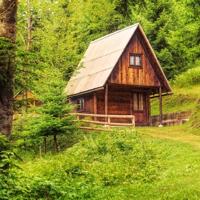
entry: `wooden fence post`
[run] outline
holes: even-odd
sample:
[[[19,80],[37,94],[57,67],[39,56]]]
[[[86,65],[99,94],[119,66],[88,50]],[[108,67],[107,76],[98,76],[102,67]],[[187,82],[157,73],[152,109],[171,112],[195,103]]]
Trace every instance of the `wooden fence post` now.
[[[135,128],[135,116],[133,114],[132,119],[132,123]]]
[[[160,85],[159,90],[159,103],[160,117],[160,125],[158,126],[162,126],[163,116],[162,103],[162,89]]]
[[[108,126],[110,126],[111,122],[110,116],[108,114]]]

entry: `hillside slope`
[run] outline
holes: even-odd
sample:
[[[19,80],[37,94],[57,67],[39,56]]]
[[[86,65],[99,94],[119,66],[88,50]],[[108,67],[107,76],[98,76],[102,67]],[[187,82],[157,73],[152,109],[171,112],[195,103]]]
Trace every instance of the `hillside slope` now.
[[[191,69],[190,69],[176,77],[176,79],[171,83],[172,87],[173,95],[165,96],[163,98],[163,112],[166,113],[175,112],[188,111],[192,111],[196,110],[197,102],[200,98],[200,67],[196,67]],[[154,98],[156,99],[152,99],[152,115],[157,115],[159,112],[159,106],[158,99]]]
[[[120,130],[109,133],[101,133],[88,135],[79,143],[60,154],[36,160],[22,164],[23,174],[24,178],[20,178],[23,183],[23,187],[26,186],[26,190],[18,192],[23,198],[30,199],[46,199],[47,195],[51,199],[124,199],[125,192],[118,190],[118,188],[123,190],[127,186],[132,186],[136,189],[145,184],[150,185],[159,179],[160,169],[159,159],[156,152],[152,151],[151,144],[146,144],[142,138],[133,130]]]
[[[156,199],[200,199],[200,149],[196,146],[199,141],[198,139],[195,144],[178,140],[171,140],[170,138],[158,137],[170,132],[172,139],[174,133],[177,139],[185,134],[185,139],[187,140],[186,134],[193,136],[189,133],[183,133],[179,127],[166,127],[162,129],[158,128],[140,128],[135,131],[130,129],[117,131],[110,133],[93,133],[85,136],[84,140],[60,154],[49,156],[29,162],[20,164],[24,172],[21,181],[26,188],[21,191],[23,198],[34,199],[72,199],[112,199],[116,200],[139,199],[143,200]]]

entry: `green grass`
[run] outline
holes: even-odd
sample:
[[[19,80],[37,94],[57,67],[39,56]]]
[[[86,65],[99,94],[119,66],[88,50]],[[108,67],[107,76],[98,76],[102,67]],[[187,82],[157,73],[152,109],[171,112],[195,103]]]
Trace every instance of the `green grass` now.
[[[146,144],[135,131],[125,130],[118,130],[117,132],[107,133],[98,133],[85,136],[84,140],[62,153],[35,160],[30,162],[24,163],[21,166],[23,170],[26,184],[29,188],[27,193],[22,195],[30,198],[30,192],[33,199],[38,198],[38,193],[45,192],[53,199],[122,199],[125,194],[124,192],[119,192],[117,188],[132,185],[137,188],[140,185],[146,184],[150,185],[159,178],[159,161],[156,154],[152,149],[151,146]],[[44,196],[40,195],[39,198],[46,198]]]
[[[188,125],[169,127],[157,128],[137,128],[137,132],[129,130],[123,131],[122,130],[109,133],[93,133],[85,135],[84,140],[63,152],[57,155],[49,155],[45,157],[31,161],[22,163],[21,166],[27,179],[24,184],[32,188],[34,184],[36,188],[31,190],[33,199],[41,192],[48,191],[49,198],[54,199],[114,199],[118,200],[135,199],[139,200],[160,199],[187,199],[191,200],[196,199],[200,199],[200,137],[193,134],[196,131],[188,129]]]

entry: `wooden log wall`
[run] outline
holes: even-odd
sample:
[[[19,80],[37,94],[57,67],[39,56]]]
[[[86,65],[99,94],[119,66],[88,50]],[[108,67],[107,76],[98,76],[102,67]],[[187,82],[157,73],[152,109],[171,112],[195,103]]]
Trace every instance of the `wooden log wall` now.
[[[82,96],[74,98],[73,98],[72,102],[76,104],[79,98],[84,98],[84,109],[82,110],[76,110],[76,112],[90,113],[97,114],[123,115],[135,115],[136,124],[140,124],[140,125],[144,124],[147,125],[149,121],[150,114],[149,109],[150,111],[149,102],[149,97],[148,93],[142,92],[137,92],[117,90],[112,90],[108,89],[108,95],[107,114],[105,111],[105,90],[99,91],[92,94]],[[128,120],[123,118],[120,122],[126,122],[126,121],[123,120]],[[114,120],[114,122],[119,122],[119,121],[119,119]],[[96,118],[98,119],[96,120],[102,120],[100,119]],[[130,120],[127,122],[130,123]]]

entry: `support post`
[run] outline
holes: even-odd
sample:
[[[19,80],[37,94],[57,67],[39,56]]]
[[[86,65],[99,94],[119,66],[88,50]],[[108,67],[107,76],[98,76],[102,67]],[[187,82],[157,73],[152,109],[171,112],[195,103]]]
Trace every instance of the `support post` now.
[[[151,125],[151,104],[150,100],[151,102],[150,98],[150,94],[148,92],[146,95],[146,101],[147,111],[147,115],[148,125]]]
[[[105,121],[109,120],[108,119],[107,117],[108,113],[108,84],[106,84],[105,87],[105,113],[106,117]]]
[[[94,92],[93,97],[93,104],[94,114],[97,114],[97,99],[96,92]],[[94,117],[94,121],[98,120],[97,119],[97,117]]]
[[[135,128],[135,117],[136,116],[132,115],[132,124]]]
[[[159,103],[160,117],[160,126],[162,126],[163,116],[162,103],[162,89],[160,85],[159,90]]]

